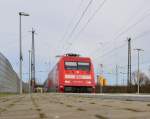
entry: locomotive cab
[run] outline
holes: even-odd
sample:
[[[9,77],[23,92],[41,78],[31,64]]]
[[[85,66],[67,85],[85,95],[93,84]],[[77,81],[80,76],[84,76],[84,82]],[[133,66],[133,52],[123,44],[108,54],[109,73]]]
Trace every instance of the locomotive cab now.
[[[80,55],[76,54],[67,54],[63,56],[62,56],[56,65],[50,73],[49,72],[48,81],[46,82],[50,82],[48,86],[48,91],[63,92],[80,93],[94,93],[95,91],[95,87],[94,72],[93,65],[90,58],[86,57],[80,57]]]
[[[72,53],[70,57],[70,55],[68,56],[67,54],[67,57],[63,57],[62,60],[63,67],[64,71],[62,83],[63,83],[63,89],[60,90],[63,90],[65,92],[82,93],[86,93],[95,92],[95,84],[94,77],[93,66],[91,62],[90,58],[79,57],[79,55],[72,55]]]

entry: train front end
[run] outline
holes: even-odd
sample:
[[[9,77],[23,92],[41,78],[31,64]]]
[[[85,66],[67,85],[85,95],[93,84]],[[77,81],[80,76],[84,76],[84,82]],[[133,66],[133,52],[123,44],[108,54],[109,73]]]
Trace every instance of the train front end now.
[[[60,92],[64,92],[79,93],[94,93],[95,91],[95,86],[94,73],[93,64],[91,62],[90,58],[81,57],[73,56],[66,56],[62,58],[61,63],[60,75],[59,80],[60,78],[59,84],[60,88]]]

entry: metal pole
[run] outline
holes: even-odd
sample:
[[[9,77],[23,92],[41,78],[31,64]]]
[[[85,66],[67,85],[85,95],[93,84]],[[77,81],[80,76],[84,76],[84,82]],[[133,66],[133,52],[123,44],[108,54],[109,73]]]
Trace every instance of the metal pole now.
[[[29,16],[29,14],[23,12],[19,12],[19,59],[20,63],[19,70],[20,84],[20,94],[22,94],[22,63],[23,59],[22,52],[22,27],[21,20],[21,16]]]
[[[150,65],[149,67],[149,78],[150,76]]]
[[[128,72],[126,73],[128,73],[127,86],[131,87],[131,38],[128,38]]]
[[[140,86],[140,76],[139,72],[140,74],[139,69],[139,51],[141,50],[138,50],[138,72],[137,76],[138,86],[138,95],[140,92],[140,88],[139,90]]]
[[[124,82],[125,77],[125,74],[127,73],[123,72],[123,86],[125,86],[125,82],[124,84],[125,80]]]
[[[103,64],[100,64],[101,68],[101,77],[103,77]],[[103,81],[102,79],[101,89],[101,93],[103,93]]]
[[[140,63],[140,53],[139,55],[140,51],[145,51],[141,49],[136,48],[138,49],[133,49],[137,51],[138,55],[138,65],[137,78],[137,83],[138,87],[137,92],[139,95],[140,91],[140,65],[139,67]]]
[[[129,70],[129,77],[130,87],[130,89],[132,85],[131,76],[131,71],[132,73],[131,68],[131,37],[130,39],[130,52],[129,57],[130,61],[129,68],[130,72]]]
[[[31,50],[29,50],[29,93],[31,93]]]
[[[125,68],[122,66],[119,67],[123,70],[119,73],[122,74],[122,85],[124,86],[125,85],[124,82],[125,78],[125,74],[128,74],[126,73],[125,72]]]
[[[20,65],[19,70],[20,84],[20,94],[22,94],[22,59],[23,61],[22,54],[22,37],[21,24],[21,13],[19,13],[19,53],[20,59],[19,57]]]
[[[35,30],[33,30],[33,27],[31,33],[32,31],[32,48],[31,61],[31,74],[32,88],[32,92],[34,90],[35,86],[35,52],[34,39]]]
[[[118,65],[116,65],[116,86],[118,86]]]

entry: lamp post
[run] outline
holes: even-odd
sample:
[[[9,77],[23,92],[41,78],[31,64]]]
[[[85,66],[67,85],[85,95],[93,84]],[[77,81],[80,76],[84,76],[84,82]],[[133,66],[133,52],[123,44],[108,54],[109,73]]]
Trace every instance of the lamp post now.
[[[29,16],[29,14],[23,12],[19,12],[19,59],[20,63],[19,72],[20,76],[19,74],[20,82],[20,94],[22,94],[22,63],[23,59],[22,52],[22,33],[21,29],[22,31],[21,26],[21,16]]]
[[[140,72],[139,68],[140,60],[140,54],[139,56],[140,51],[144,51],[144,50],[138,48],[133,50],[136,50],[138,53],[138,66],[137,79],[138,87],[137,92],[139,95],[140,91]]]
[[[103,76],[103,64],[100,64],[101,71],[100,74],[102,78]],[[101,90],[100,88],[102,94],[103,92],[103,86],[104,82],[103,84],[103,78],[101,79],[102,81],[101,80],[102,85],[101,83]]]

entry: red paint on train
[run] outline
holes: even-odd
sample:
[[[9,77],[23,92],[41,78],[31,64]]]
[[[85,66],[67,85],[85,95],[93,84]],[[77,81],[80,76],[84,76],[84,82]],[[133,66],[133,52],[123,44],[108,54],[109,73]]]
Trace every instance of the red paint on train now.
[[[95,91],[95,85],[94,74],[94,70],[93,65],[90,58],[86,57],[81,57],[74,55],[65,55],[61,57],[60,58],[58,62],[52,70],[48,75],[48,78],[45,83],[45,89],[49,92],[53,91],[56,92],[66,92],[89,93],[94,93]]]

